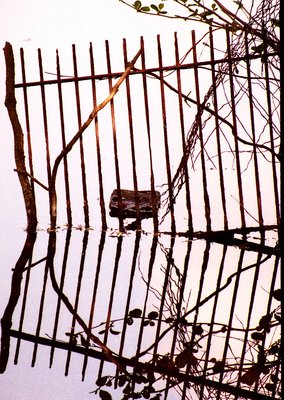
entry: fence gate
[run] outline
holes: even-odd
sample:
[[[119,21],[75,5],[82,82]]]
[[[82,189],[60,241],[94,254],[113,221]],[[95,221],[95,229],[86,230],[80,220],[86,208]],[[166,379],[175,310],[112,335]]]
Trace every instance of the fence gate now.
[[[7,87],[6,103],[14,131],[16,168],[22,187],[30,226],[24,248],[14,270],[11,295],[2,319],[2,339],[0,366],[4,379],[7,364],[14,350],[14,362],[19,364],[21,342],[30,343],[32,366],[45,361],[39,349],[48,346],[50,368],[57,358],[65,357],[64,372],[68,377],[73,358],[76,371],[80,368],[83,380],[93,384],[93,393],[101,398],[201,399],[280,398],[280,309],[278,229],[280,225],[279,164],[280,127],[277,119],[279,104],[278,77],[273,66],[280,55],[266,50],[262,54],[251,52],[249,41],[232,46],[230,32],[214,33],[210,30],[206,36],[197,39],[194,30],[186,41],[175,35],[170,45],[157,36],[156,43],[144,43],[143,37],[135,48],[124,40],[120,52],[106,41],[103,48],[90,45],[87,53],[73,46],[68,60],[57,51],[53,59],[39,49],[34,61],[21,50],[16,66],[21,71],[13,83],[13,54],[11,46],[6,43]]]

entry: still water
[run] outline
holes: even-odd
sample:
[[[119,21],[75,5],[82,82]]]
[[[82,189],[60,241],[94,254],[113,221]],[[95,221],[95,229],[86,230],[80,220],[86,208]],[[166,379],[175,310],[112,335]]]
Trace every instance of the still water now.
[[[218,392],[222,399],[227,394],[219,388],[198,384],[194,379],[207,379],[251,390],[251,385],[240,384],[240,378],[256,361],[260,342],[252,339],[252,333],[262,333],[265,343],[266,361],[270,366],[260,380],[264,392],[269,395],[265,387],[271,376],[277,374],[277,355],[269,353],[269,347],[276,346],[280,334],[277,319],[279,304],[275,290],[279,288],[279,256],[249,251],[241,248],[162,234],[158,235],[145,232],[131,232],[121,235],[115,228],[105,231],[75,229],[67,230],[63,227],[49,234],[45,230],[39,231],[29,244],[26,264],[21,266],[20,245],[16,246],[20,259],[17,265],[6,265],[5,286],[1,296],[1,315],[6,311],[13,325],[7,340],[2,317],[2,334],[0,390],[3,399],[38,399],[58,398],[63,399],[108,399],[106,392],[114,399],[131,398],[180,399],[217,398]],[[268,325],[258,328],[261,318],[269,314],[271,318]],[[270,232],[269,246],[277,234]],[[19,242],[25,238],[25,232],[19,232]],[[10,293],[10,281],[14,287]],[[190,381],[183,382],[186,375]],[[221,371],[215,369],[222,364]]]

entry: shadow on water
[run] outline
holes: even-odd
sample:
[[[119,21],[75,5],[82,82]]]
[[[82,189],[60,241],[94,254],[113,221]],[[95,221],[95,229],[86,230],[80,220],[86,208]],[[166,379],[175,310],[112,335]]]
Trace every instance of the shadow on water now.
[[[28,234],[22,251],[13,271],[10,297],[1,321],[2,328],[0,366],[3,375],[13,360],[25,375],[19,357],[23,347],[30,342],[31,367],[47,363],[51,371],[58,354],[65,359],[59,381],[70,374],[76,363],[76,373],[84,382],[91,374],[93,385],[91,392],[87,386],[82,396],[106,399],[128,399],[137,398],[156,399],[279,398],[280,356],[279,255],[258,253],[202,240],[192,240],[164,235],[149,235],[139,232],[119,236],[115,231],[105,232],[67,230],[49,233],[46,255],[35,260],[35,255],[42,251],[46,233]],[[42,347],[49,348],[49,355],[42,356]]]

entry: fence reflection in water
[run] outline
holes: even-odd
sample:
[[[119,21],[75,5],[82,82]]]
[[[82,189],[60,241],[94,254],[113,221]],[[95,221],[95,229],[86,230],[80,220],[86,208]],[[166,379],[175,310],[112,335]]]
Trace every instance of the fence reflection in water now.
[[[17,280],[22,292],[12,318],[14,328],[6,333],[13,338],[9,358],[20,364],[22,342],[29,341],[34,343],[28,352],[32,366],[44,363],[52,367],[57,357],[65,357],[65,374],[68,375],[73,363],[80,366],[83,381],[88,374],[97,375],[100,390],[110,391],[116,399],[121,390],[137,392],[151,390],[161,394],[163,399],[172,399],[173,393],[180,398],[213,398],[225,398],[229,394],[242,396],[242,389],[248,398],[260,398],[260,394],[272,395],[264,386],[279,372],[277,349],[280,331],[279,306],[276,293],[279,288],[279,257],[229,247],[200,240],[185,240],[177,237],[149,235],[139,233],[116,237],[104,232],[100,235],[92,231],[67,231],[50,234],[48,255],[41,260],[31,258],[29,266],[22,270],[23,282]],[[41,356],[42,344],[50,348],[49,357]],[[262,365],[263,371],[258,374],[249,373],[253,367]],[[38,254],[37,245],[41,246],[42,237],[38,237],[33,252]],[[136,380],[125,374],[124,367],[136,376]],[[4,337],[5,318],[2,318],[2,337]],[[259,354],[263,354],[263,364],[259,364]],[[118,385],[117,393],[113,387],[115,381]],[[102,344],[94,342],[93,334]],[[76,353],[81,354],[81,358],[73,358]],[[57,348],[66,350],[63,355]],[[1,355],[3,369],[3,345]],[[165,374],[162,380],[157,378]],[[47,235],[39,232],[38,236]]]

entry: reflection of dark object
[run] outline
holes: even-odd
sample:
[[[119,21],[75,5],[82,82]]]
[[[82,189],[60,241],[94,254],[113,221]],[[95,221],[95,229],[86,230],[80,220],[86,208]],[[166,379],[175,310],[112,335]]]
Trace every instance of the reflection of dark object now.
[[[152,191],[137,191],[137,192],[130,190],[120,189],[121,199],[121,208],[120,210],[119,197],[118,190],[114,190],[111,195],[110,202],[110,217],[134,218],[138,218],[138,211],[141,219],[153,217],[155,213],[155,209],[157,210],[160,205],[160,193],[156,190],[152,195]],[[137,197],[138,210],[136,209],[136,199]]]

